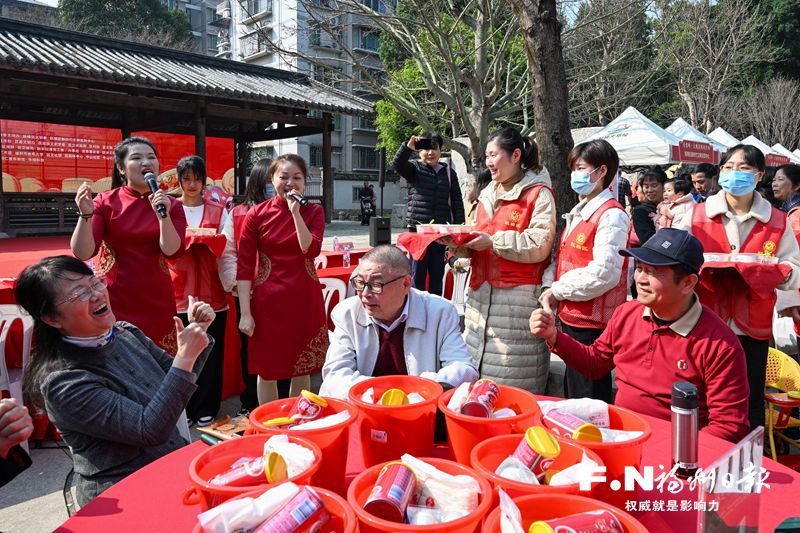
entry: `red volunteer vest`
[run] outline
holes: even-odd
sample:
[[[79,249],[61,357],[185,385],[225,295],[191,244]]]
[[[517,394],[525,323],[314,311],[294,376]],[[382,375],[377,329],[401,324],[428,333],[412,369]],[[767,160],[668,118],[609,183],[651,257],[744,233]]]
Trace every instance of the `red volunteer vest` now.
[[[696,291],[702,303],[710,307],[724,320],[732,319],[737,326],[744,334],[757,339],[765,340],[772,337],[772,315],[776,300],[774,291],[766,298],[758,297],[744,282],[738,281],[738,286],[731,286],[731,279],[727,277],[715,277],[710,273],[704,273],[703,284],[699,284]],[[737,253],[754,253],[771,256],[775,256],[786,225],[786,215],[772,206],[770,220],[766,224],[757,220],[753,229]],[[706,253],[732,253],[720,216],[709,218],[706,211],[706,203],[695,205],[692,217],[692,232],[700,241]]]
[[[472,270],[470,284],[471,290],[477,290],[485,280],[495,288],[508,288],[523,285],[541,285],[543,274],[551,259],[534,264],[521,263],[505,259],[497,255],[490,249],[473,253],[471,262]],[[478,204],[476,220],[477,230],[492,235],[500,231],[515,231],[520,233],[528,227],[540,191],[543,187],[550,188],[543,185],[537,185],[524,190],[516,200],[502,202],[490,219],[482,204]]]
[[[220,310],[227,305],[226,293],[220,281],[217,262],[217,258],[207,246],[192,246],[179,258],[168,262],[173,283],[177,309],[182,312],[188,309],[188,296],[191,295],[209,304],[215,310]],[[220,222],[225,207],[215,203],[205,202],[200,228],[214,228],[219,234],[220,228]]]
[[[558,313],[561,320],[573,327],[603,329],[608,323],[615,309],[627,301],[627,257],[623,264],[618,284],[600,296],[588,301],[559,301]],[[581,220],[563,240],[557,252],[556,280],[560,279],[564,272],[586,267],[593,260],[593,247],[598,225],[603,214],[610,209],[619,209],[624,211],[618,201],[612,198],[601,205],[588,220]]]

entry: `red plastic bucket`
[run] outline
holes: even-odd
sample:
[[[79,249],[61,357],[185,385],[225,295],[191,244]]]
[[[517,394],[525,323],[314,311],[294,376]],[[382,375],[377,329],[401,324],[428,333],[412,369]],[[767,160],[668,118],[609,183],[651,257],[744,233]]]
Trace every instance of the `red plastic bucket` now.
[[[637,438],[622,442],[595,442],[581,441],[580,445],[594,452],[601,458],[607,469],[606,474],[606,482],[599,485],[593,489],[593,493],[600,499],[621,508],[625,508],[625,500],[636,498],[635,491],[628,492],[624,491],[624,470],[626,466],[640,468],[644,445],[651,435],[651,429],[649,423],[643,418],[632,411],[612,405],[608,405],[610,429],[644,432]],[[540,414],[536,423],[550,429],[550,424]],[[619,490],[612,490],[610,485],[614,480],[621,484]]]
[[[441,385],[431,380],[414,376],[404,376],[399,375],[372,378],[358,383],[351,387],[348,397],[361,413],[360,438],[365,466],[369,466],[397,459],[406,452],[417,457],[431,455],[433,448],[436,411],[436,402],[443,390]],[[396,406],[385,406],[366,403],[360,399],[368,388],[374,388],[373,398],[377,401],[387,389],[397,388],[407,393],[418,392],[425,400],[415,404]]]
[[[626,533],[648,533],[648,529],[631,515],[603,502],[581,496],[564,494],[543,494],[539,495],[529,495],[514,499],[522,514],[523,531],[527,531],[533,521],[552,519],[588,511],[599,510],[607,510],[613,512],[621,521]],[[489,514],[485,522],[483,530],[484,533],[501,533],[500,527],[501,509],[498,507]]]
[[[488,480],[493,486],[495,496],[494,505],[499,504],[498,488],[502,488],[510,497],[514,498],[531,494],[581,494],[590,498],[591,492],[580,493],[579,483],[558,486],[540,485],[529,484],[501,477],[494,473],[496,469],[506,458],[512,454],[524,436],[516,434],[493,437],[479,444],[473,448],[471,455],[471,465],[473,469]],[[560,446],[560,452],[550,468],[559,471],[580,462],[584,453],[591,459],[603,467],[603,462],[597,454],[573,441],[555,436]]]
[[[326,508],[331,515],[331,520],[324,526],[323,530],[326,533],[356,533],[358,522],[356,515],[346,500],[340,496],[324,488],[312,486],[310,488],[314,489],[324,502]],[[238,499],[246,497],[256,498],[264,493],[269,487],[263,487],[240,495],[231,499]],[[201,533],[204,531],[199,523],[193,528],[193,533]]]
[[[322,460],[319,469],[312,479],[314,485],[326,488],[344,496],[346,490],[345,479],[348,449],[349,434],[348,430],[358,417],[358,411],[354,406],[347,402],[330,398],[325,398],[328,404],[321,416],[328,416],[347,410],[350,414],[350,418],[335,425],[323,428],[306,430],[302,429],[295,429],[291,430],[264,426],[261,422],[275,418],[287,416],[295,401],[295,398],[288,398],[263,404],[252,411],[249,416],[251,427],[251,432],[270,434],[283,434],[300,436],[317,444],[322,452]]]
[[[347,499],[358,518],[360,533],[410,532],[421,533],[474,533],[480,531],[480,523],[489,510],[492,504],[491,485],[473,470],[457,463],[443,459],[429,458],[420,459],[446,473],[453,475],[468,475],[477,479],[481,490],[478,507],[471,513],[459,519],[440,524],[416,526],[387,521],[376,517],[364,510],[364,505],[370,494],[380,472],[384,464],[376,465],[367,469],[355,478],[348,489]]]
[[[449,445],[457,462],[470,466],[470,455],[473,449],[478,443],[495,436],[517,433],[522,433],[528,428],[534,425],[535,418],[540,412],[536,396],[525,390],[510,386],[498,385],[500,393],[494,409],[510,408],[520,414],[505,418],[484,418],[465,415],[448,409],[447,405],[455,390],[451,390],[443,394],[439,400],[439,409],[445,414]]]
[[[193,505],[200,504],[202,510],[207,510],[229,499],[258,488],[265,489],[271,485],[267,483],[258,486],[234,487],[217,486],[211,484],[207,481],[225,471],[235,462],[243,457],[254,457],[263,453],[264,444],[272,435],[260,435],[246,436],[223,441],[210,447],[199,454],[191,461],[189,468],[189,475],[192,486],[186,489],[183,496],[183,505]],[[313,451],[315,459],[309,469],[302,473],[287,480],[299,484],[308,484],[320,465],[322,454],[319,447],[307,439],[289,435],[289,441],[303,446]]]

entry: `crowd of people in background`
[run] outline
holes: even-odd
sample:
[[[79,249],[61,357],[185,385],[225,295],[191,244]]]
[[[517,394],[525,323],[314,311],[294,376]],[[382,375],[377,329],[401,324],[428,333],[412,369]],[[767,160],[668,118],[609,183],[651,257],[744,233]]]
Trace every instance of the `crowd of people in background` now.
[[[230,209],[204,195],[207,175],[203,159],[185,156],[177,165],[179,198],[151,188],[147,181],[160,173],[154,144],[142,137],[127,138],[114,148],[114,188],[95,196],[85,183],[75,195],[80,217],[70,241],[74,257],[47,258],[20,274],[16,299],[35,318],[37,339],[25,385],[36,407],[45,407],[73,452],[81,504],[131,472],[186,443],[189,425],[210,425],[220,409],[228,295],[233,293],[240,334],[243,388],[240,415],[279,397],[278,382],[289,380],[289,396],[310,388],[310,375],[323,371],[323,390],[342,397],[349,385],[368,376],[401,373],[428,376],[448,388],[483,377],[543,395],[548,384],[551,352],[562,353],[566,362],[565,395],[614,401],[611,370],[617,368],[618,400],[643,404],[652,415],[667,417],[670,382],[682,379],[695,383],[701,392],[702,424],[731,441],[765,420],[761,395],[776,296],[754,292],[744,281],[702,278],[703,253],[755,253],[775,257],[789,272],[777,288],[788,292],[800,290],[800,165],[775,168],[768,183],[763,154],[753,146],[737,145],[724,154],[721,165],[684,165],[668,174],[658,166],[643,170],[632,183],[621,176],[619,156],[610,144],[600,139],[576,145],[569,154],[570,184],[579,201],[566,215],[560,236],[552,181],[534,140],[508,127],[489,136],[483,168],[465,202],[455,170],[441,159],[444,140],[437,134],[413,136],[399,147],[392,166],[408,183],[407,231],[429,223],[474,225],[473,238],[460,244],[445,236],[429,244],[423,260],[411,261],[395,246],[381,246],[364,256],[350,280],[356,295],[339,303],[332,313],[335,329],[331,334],[313,259],[321,253],[325,224],[321,205],[302,201],[308,170],[301,156],[288,154],[255,163],[241,204]],[[445,267],[471,273],[462,333],[454,307],[441,297]],[[13,435],[25,434],[20,407],[3,403],[0,416],[14,420]],[[224,236],[224,250],[187,244],[203,235]],[[367,182],[359,193],[361,201],[374,202],[374,191]],[[790,305],[781,310],[800,324],[800,306]],[[665,359],[651,368],[646,362],[656,354]],[[672,360],[684,351],[703,351]],[[706,343],[709,330],[717,341]]]

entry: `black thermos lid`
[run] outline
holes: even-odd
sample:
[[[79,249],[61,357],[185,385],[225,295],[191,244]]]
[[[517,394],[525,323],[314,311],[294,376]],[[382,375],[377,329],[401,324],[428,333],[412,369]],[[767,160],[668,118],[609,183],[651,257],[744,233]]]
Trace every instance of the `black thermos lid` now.
[[[698,392],[696,386],[688,382],[682,381],[678,381],[673,384],[672,391],[672,406],[685,409],[698,409]]]

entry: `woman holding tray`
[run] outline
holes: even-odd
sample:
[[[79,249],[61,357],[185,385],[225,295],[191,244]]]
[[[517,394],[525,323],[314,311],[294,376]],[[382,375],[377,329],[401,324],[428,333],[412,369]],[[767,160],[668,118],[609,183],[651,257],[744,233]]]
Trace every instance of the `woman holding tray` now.
[[[465,342],[472,352],[476,367],[482,376],[503,384],[517,386],[538,394],[544,393],[548,377],[550,354],[544,341],[530,338],[528,326],[529,317],[538,304],[542,289],[542,276],[549,263],[555,236],[556,210],[549,174],[539,163],[538,148],[532,138],[525,138],[515,129],[507,128],[491,135],[486,150],[486,163],[493,181],[480,192],[476,218],[477,228],[474,238],[456,249],[455,256],[471,257],[472,273],[465,317]]]
[[[174,288],[174,294],[179,318],[188,326],[189,295],[209,303],[217,316],[207,330],[216,342],[197,380],[198,388],[187,405],[187,416],[191,425],[205,426],[212,423],[220,407],[222,390],[224,345],[228,306],[226,292],[221,284],[218,261],[225,247],[226,240],[220,229],[227,217],[224,206],[213,201],[204,199],[206,180],[206,167],[203,159],[197,156],[187,156],[178,161],[176,172],[182,193],[181,200],[187,223],[186,238],[186,253],[177,259],[169,259],[168,264]]]
[[[762,265],[766,269],[778,269],[782,264],[789,275],[778,274],[781,280],[774,289],[790,290],[800,288],[800,248],[785,213],[775,208],[754,189],[766,169],[764,154],[754,146],[740,144],[729,149],[723,156],[719,178],[720,191],[692,209],[678,227],[692,232],[703,245],[705,253],[718,253],[757,254],[777,258],[778,265]],[[739,337],[746,355],[750,393],[749,417],[751,428],[764,424],[764,407],[763,396],[769,340],[772,335],[772,320],[776,299],[775,290],[753,290],[746,279],[728,274],[729,269],[705,270],[701,274],[701,282],[697,291],[702,303],[710,307],[722,317]],[[797,313],[797,308],[792,308],[789,313]]]

